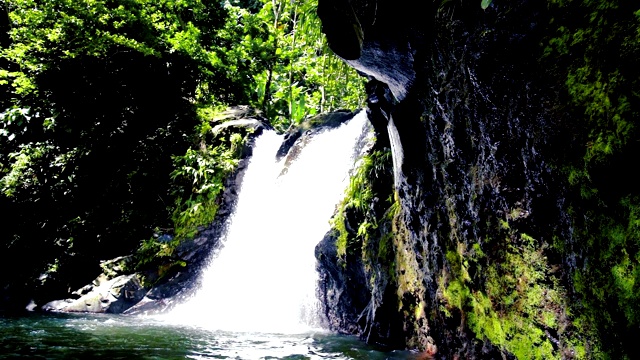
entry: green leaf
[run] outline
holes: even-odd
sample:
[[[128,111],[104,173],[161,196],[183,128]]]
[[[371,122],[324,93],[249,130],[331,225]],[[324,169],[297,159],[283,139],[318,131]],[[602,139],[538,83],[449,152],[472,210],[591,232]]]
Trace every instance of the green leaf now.
[[[481,7],[483,10],[488,8],[491,5],[492,1],[493,0],[482,0],[481,3]]]

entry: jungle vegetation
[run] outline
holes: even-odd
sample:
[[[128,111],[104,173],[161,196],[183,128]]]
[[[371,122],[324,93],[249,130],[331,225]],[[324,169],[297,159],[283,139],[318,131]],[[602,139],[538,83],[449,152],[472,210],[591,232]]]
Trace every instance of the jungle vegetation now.
[[[202,0],[58,0],[54,1],[0,0],[0,207],[3,211],[0,262],[0,282],[5,290],[27,288],[52,289],[73,288],[95,277],[98,261],[140,250],[150,255],[165,255],[172,250],[153,241],[153,235],[170,234],[177,240],[192,235],[215,216],[223,179],[237,165],[237,148],[247,134],[217,137],[210,133],[218,112],[229,105],[245,104],[259,110],[281,132],[312,114],[339,108],[358,108],[363,100],[363,79],[327,49],[313,1],[257,0],[232,1]]]

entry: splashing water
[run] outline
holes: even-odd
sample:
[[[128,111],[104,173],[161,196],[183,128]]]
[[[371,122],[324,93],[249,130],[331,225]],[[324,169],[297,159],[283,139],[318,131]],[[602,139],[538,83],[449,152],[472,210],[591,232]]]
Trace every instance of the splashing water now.
[[[234,214],[230,218],[222,248],[214,255],[210,265],[202,273],[202,287],[191,299],[175,308],[166,318],[171,322],[194,325],[216,330],[288,333],[304,332],[319,325],[316,292],[317,275],[315,264],[314,248],[330,228],[329,221],[348,184],[348,174],[354,164],[353,154],[366,122],[366,114],[363,110],[351,120],[338,128],[314,135],[284,174],[285,158],[277,163],[274,156],[284,138],[270,131],[263,134],[256,140],[252,158],[245,174]]]

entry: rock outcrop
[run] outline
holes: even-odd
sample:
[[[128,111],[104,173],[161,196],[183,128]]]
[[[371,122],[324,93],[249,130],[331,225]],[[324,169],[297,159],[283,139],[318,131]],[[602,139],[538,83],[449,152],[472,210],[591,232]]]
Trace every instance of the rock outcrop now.
[[[41,307],[43,311],[66,312],[114,313],[123,313],[144,298],[146,291],[141,284],[136,274],[122,275],[109,280],[104,276],[98,277],[93,283],[75,292],[82,296],[77,299],[56,300],[48,303]]]
[[[129,274],[128,270],[131,266],[133,256],[123,256],[100,263],[103,272],[93,282],[71,293],[79,298],[71,298],[63,300],[54,300],[40,307],[44,311],[63,312],[119,313],[124,312],[139,302],[145,295],[147,291],[142,285],[138,274]]]

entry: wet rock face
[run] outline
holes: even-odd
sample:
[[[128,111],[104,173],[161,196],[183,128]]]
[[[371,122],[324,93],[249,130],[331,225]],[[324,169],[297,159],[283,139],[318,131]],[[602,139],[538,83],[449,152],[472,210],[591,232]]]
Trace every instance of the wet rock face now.
[[[537,28],[541,21],[541,5],[526,1],[511,2],[503,7],[493,6],[484,12],[479,3],[451,4],[423,11],[415,5],[388,1],[340,0],[319,0],[318,12],[330,45],[336,53],[371,79],[368,88],[370,118],[377,132],[385,135],[393,154],[395,191],[401,206],[393,227],[394,239],[392,270],[359,289],[373,297],[391,293],[383,302],[395,302],[389,309],[399,309],[397,315],[371,310],[369,318],[346,316],[333,323],[337,329],[362,335],[372,326],[391,329],[386,335],[381,331],[375,342],[397,346],[399,336],[403,346],[427,351],[436,347],[439,358],[481,358],[502,357],[500,351],[471,332],[464,314],[456,309],[441,311],[450,306],[446,288],[462,273],[457,259],[472,255],[471,248],[482,250],[484,267],[499,262],[509,243],[517,243],[522,233],[546,241],[559,234],[569,238],[569,224],[563,209],[564,188],[561,175],[549,165],[559,147],[562,126],[548,110],[554,100],[536,63],[538,47]],[[342,291],[340,302],[329,296],[349,288],[348,281],[362,282],[355,274],[363,265],[354,260],[343,270],[327,263],[325,274],[333,285],[323,293],[330,306],[344,307],[345,303],[359,304],[362,294]],[[483,291],[487,279],[476,267],[464,265],[464,279],[460,281],[472,291]]]
[[[367,290],[367,280],[362,263],[344,269],[335,261],[337,257],[336,244],[337,236],[336,232],[329,232],[316,247],[316,254],[320,276],[318,294],[322,304],[327,327],[349,334],[356,334],[360,332],[360,328],[366,326],[366,318],[361,315],[372,298]]]

